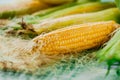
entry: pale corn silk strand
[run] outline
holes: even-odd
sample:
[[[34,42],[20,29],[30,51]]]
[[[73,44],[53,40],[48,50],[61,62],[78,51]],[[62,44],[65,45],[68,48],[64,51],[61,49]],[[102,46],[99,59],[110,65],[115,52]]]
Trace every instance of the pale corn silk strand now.
[[[36,53],[31,53],[31,49],[33,45],[33,42],[32,41],[24,40],[13,38],[7,38],[3,36],[0,36],[0,68],[5,69],[9,69],[18,71],[22,71],[23,70],[27,72],[33,72],[39,68],[41,66],[47,64],[54,62],[54,59],[56,58],[55,56],[57,55],[49,56],[42,54],[35,52]]]
[[[27,40],[23,40],[14,38],[7,38],[3,36],[0,36],[0,67],[1,69],[10,70],[14,70],[20,72],[18,71],[23,71],[27,73],[30,72],[38,72],[35,70],[37,70],[41,67],[45,65],[50,65],[51,63],[55,63],[57,61],[61,59],[69,59],[67,58],[75,55],[76,56],[79,54],[75,53],[74,54],[70,53],[69,56],[67,53],[66,55],[62,54],[55,54],[51,56],[51,55],[40,54],[39,50],[35,52],[31,52],[32,48],[35,44],[31,41]],[[42,45],[41,46],[42,48]]]
[[[73,54],[69,54],[68,56],[68,54],[64,55],[65,54],[58,54],[60,55],[56,54],[52,55],[53,56],[49,55],[41,54],[39,51],[39,50],[35,52],[32,52],[32,49],[35,44],[36,43],[32,43],[34,42],[30,40],[24,40],[18,39],[11,37],[13,38],[7,38],[3,36],[0,36],[0,67],[1,69],[14,70],[20,72],[18,71],[23,71],[28,73],[29,72],[36,72],[36,70],[45,65],[49,65],[56,62],[57,61],[61,59],[64,59],[68,57],[73,56]],[[74,54],[76,56],[79,54],[76,54],[78,53]],[[42,45],[41,46],[42,48]]]

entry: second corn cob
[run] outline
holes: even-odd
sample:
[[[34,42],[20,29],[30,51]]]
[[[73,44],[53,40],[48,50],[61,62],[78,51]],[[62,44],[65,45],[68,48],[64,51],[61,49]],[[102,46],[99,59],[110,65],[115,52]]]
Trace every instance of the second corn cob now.
[[[100,22],[84,24],[78,25],[74,25],[70,27],[62,28],[64,29],[59,29],[55,31],[45,34],[39,36],[34,39],[33,42],[35,43],[33,47],[32,52],[39,52],[45,54],[53,54],[66,53],[82,51],[82,50],[89,49],[94,47],[99,46],[109,39],[109,34],[114,31],[117,27],[117,24],[113,21],[110,21],[106,22]]]
[[[39,34],[43,32],[49,32],[53,30],[54,30],[68,26],[76,24],[78,24],[90,22],[105,21],[111,20],[115,20],[116,22],[120,22],[119,20],[120,16],[120,13],[118,9],[116,8],[111,8],[109,9],[97,12],[84,14],[80,14],[68,16],[54,19],[52,20],[44,21],[39,24],[33,25],[33,30],[37,33]]]

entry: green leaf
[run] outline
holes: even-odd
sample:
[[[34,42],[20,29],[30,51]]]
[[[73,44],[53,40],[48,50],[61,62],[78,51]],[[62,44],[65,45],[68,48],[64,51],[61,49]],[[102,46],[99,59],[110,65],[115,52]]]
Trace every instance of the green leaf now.
[[[117,6],[120,10],[120,0],[115,0]]]

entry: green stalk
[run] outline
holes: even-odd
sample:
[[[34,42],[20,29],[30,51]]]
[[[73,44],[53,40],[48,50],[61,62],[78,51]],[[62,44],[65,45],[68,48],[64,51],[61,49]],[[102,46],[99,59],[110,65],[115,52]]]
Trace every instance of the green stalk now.
[[[36,31],[36,33],[41,34],[39,33],[45,32],[49,32],[53,30],[59,29],[64,27],[76,24],[78,24],[92,22],[102,21],[115,20],[116,22],[120,22],[119,20],[120,18],[120,13],[118,9],[116,8],[111,8],[109,9],[97,12],[92,13],[80,14],[68,16],[59,18],[46,21],[44,21],[39,24],[33,25],[34,31]]]

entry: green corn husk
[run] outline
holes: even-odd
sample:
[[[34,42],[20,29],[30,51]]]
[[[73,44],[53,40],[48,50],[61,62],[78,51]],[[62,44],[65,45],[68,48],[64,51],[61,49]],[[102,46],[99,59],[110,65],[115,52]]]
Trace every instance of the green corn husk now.
[[[112,8],[110,9],[109,9],[97,12],[92,13],[80,14],[68,16],[64,17],[51,20],[41,22],[40,24],[33,25],[33,28],[35,32],[39,34],[43,32],[49,32],[53,30],[54,30],[68,26],[75,24],[78,24],[92,22],[102,21],[115,20],[116,22],[120,22],[119,20],[120,18],[120,13],[118,9],[116,8]]]
[[[98,52],[99,61],[102,62],[103,61],[107,61],[108,69],[107,76],[109,74],[111,67],[112,65],[113,67],[115,63],[119,63],[120,61],[120,29],[118,29],[115,34],[103,49]],[[119,71],[120,71],[120,65],[119,64],[115,66],[117,66],[116,70],[118,70],[115,72],[117,72],[118,75],[118,71]]]
[[[79,5],[87,2],[83,2],[83,3],[82,2],[77,3],[77,2],[71,3],[70,4],[62,5],[61,6],[53,7],[53,8],[50,8],[37,12],[29,16],[29,15],[28,16],[24,16],[24,21],[29,24],[35,24],[35,23],[39,23],[42,20],[46,18],[52,17],[50,15],[53,15],[54,13],[58,12],[57,10],[59,10],[59,12],[63,11],[62,9],[66,10],[66,7],[68,10],[69,8],[67,8],[67,7],[70,7],[71,6],[71,7],[76,5]],[[14,19],[10,22],[15,24],[15,23],[18,23],[21,22],[21,18],[18,18],[18,19]],[[110,7],[110,6],[114,6],[114,4],[107,4],[107,6],[106,7],[109,6]],[[11,16],[14,16],[15,15],[15,13],[13,14],[12,12]],[[55,15],[60,15],[60,14],[55,14]],[[15,25],[19,26],[18,24]],[[70,12],[69,10],[68,12]],[[9,11],[8,13],[10,13]],[[87,8],[87,5],[86,8]],[[48,17],[47,17],[48,14]],[[6,16],[6,14],[5,15]],[[101,6],[102,6],[102,5]],[[64,8],[65,8],[65,9]],[[92,12],[92,11],[91,12]],[[9,14],[10,15],[10,14]],[[44,16],[45,16],[45,17]],[[10,26],[10,25],[9,26]]]
[[[59,10],[69,7],[76,5],[78,4],[76,3],[69,3],[71,4],[67,4],[54,7],[43,10],[37,12],[31,15],[36,16],[40,16],[38,17],[44,16],[51,13],[56,11]]]
[[[109,60],[113,58],[115,58],[119,60],[120,60],[120,54],[119,56],[120,48],[120,35],[119,37],[120,33],[120,31],[119,29],[107,44],[103,49],[99,51],[99,53],[98,57],[100,57],[100,61]]]
[[[60,10],[54,12],[45,16],[41,17],[41,19],[52,18],[56,18],[70,15],[75,14],[85,13],[98,11],[112,7],[115,7],[115,4],[111,3],[106,3],[94,2],[90,2],[92,3],[81,4],[83,5],[79,4],[81,5],[77,5],[70,7]]]
[[[115,5],[114,3],[104,3],[96,2],[92,2],[90,3],[82,4],[71,6],[73,7],[70,7],[60,10],[53,12],[47,15],[41,17],[37,16],[25,17],[25,21],[28,23],[37,23],[38,22],[39,24],[39,21],[49,18],[53,18],[51,19],[56,18],[57,18],[70,15],[75,14],[85,13],[98,11],[112,7],[116,6]]]
[[[35,16],[44,16],[51,13],[56,11],[59,10],[63,9],[74,6],[75,5],[85,4],[86,3],[95,1],[97,0],[79,0],[76,2],[71,3],[58,6],[50,8],[43,10],[37,12],[32,15]],[[112,7],[112,6],[111,5],[111,7]]]
[[[110,60],[115,59],[120,61],[120,30],[119,28],[115,34],[107,44],[103,49],[99,51],[99,53],[98,57],[100,57],[100,61]]]

